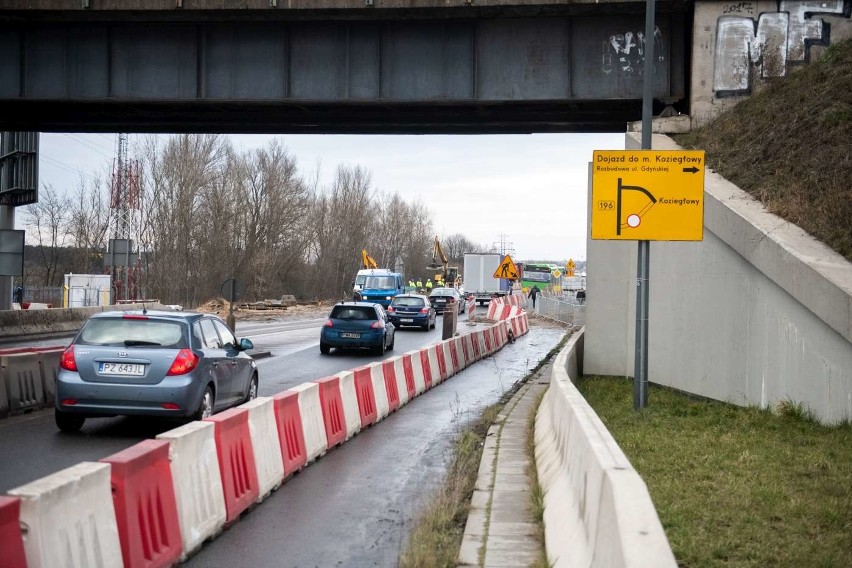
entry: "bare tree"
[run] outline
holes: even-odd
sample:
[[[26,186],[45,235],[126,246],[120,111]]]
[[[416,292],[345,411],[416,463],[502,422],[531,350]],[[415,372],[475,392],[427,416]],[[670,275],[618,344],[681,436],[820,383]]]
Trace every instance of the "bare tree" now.
[[[104,184],[101,178],[96,178],[87,185],[85,181],[81,179],[74,194],[69,200],[69,213],[68,230],[70,238],[74,246],[74,252],[71,258],[71,265],[78,268],[74,272],[100,272],[103,268],[101,256],[109,228],[110,210],[106,204]]]
[[[38,248],[41,267],[43,271],[42,280],[47,286],[58,286],[62,284],[58,268],[62,250],[70,240],[68,228],[70,217],[70,200],[66,197],[60,195],[52,185],[45,185],[39,195],[39,201],[26,207],[26,223],[28,235],[34,235]]]

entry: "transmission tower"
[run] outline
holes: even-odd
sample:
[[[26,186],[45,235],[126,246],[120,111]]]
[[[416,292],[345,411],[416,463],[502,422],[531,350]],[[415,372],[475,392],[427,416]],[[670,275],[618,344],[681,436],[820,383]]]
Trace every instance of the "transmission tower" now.
[[[111,179],[110,206],[112,212],[110,224],[110,239],[126,239],[132,244],[131,253],[136,253],[138,249],[139,234],[141,222],[141,198],[139,168],[139,161],[127,159],[127,134],[123,133],[118,135],[116,151]],[[139,299],[140,263],[138,259],[131,267],[112,266],[113,281],[116,291],[116,299],[132,300]]]
[[[494,247],[499,251],[501,255],[507,255],[514,256],[514,246],[512,242],[508,241],[508,234],[499,234],[499,240],[493,243]]]

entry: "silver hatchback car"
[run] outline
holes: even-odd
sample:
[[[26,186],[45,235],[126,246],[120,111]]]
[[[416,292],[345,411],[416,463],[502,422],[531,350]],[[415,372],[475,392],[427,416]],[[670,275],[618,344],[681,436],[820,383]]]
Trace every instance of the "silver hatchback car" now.
[[[254,346],[249,339],[238,340],[222,320],[215,316],[201,313],[153,311],[106,312],[93,315],[82,327],[61,357],[56,387],[55,418],[57,426],[64,431],[79,431],[87,417],[127,415],[204,418],[220,410],[256,398],[258,388],[257,363],[245,352]]]

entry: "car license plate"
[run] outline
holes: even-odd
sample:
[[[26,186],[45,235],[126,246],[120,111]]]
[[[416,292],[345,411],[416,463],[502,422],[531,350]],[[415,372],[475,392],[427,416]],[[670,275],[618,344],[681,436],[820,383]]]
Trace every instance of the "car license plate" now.
[[[403,323],[413,323],[413,319],[411,318],[401,318],[400,322],[401,321]]]
[[[99,373],[109,375],[136,376],[140,376],[144,375],[145,368],[145,364],[117,363],[100,362],[99,365]]]
[[[360,338],[360,333],[355,333],[343,332],[339,335],[344,338],[351,338],[355,339]]]

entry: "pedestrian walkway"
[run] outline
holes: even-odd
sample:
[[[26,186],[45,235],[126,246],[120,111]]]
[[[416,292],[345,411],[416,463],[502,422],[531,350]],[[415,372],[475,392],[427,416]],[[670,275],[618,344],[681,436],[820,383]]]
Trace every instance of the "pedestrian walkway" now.
[[[536,536],[537,527],[531,511],[531,487],[527,472],[530,462],[526,448],[528,420],[534,404],[549,385],[552,363],[552,359],[523,385],[506,405],[496,421],[488,431],[459,557],[459,566],[477,566],[485,568],[510,567],[529,567],[539,560],[543,547]]]

